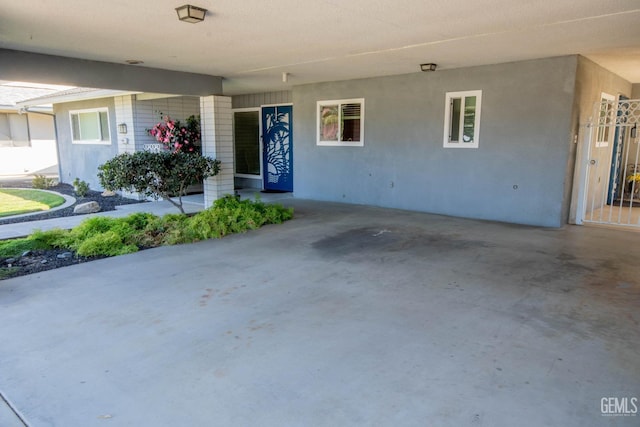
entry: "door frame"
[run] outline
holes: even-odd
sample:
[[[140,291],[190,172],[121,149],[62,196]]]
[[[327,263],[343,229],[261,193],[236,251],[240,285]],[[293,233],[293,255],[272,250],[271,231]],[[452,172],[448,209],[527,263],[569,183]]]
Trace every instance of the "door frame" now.
[[[262,127],[261,112],[261,107],[251,107],[247,108],[238,108],[232,109],[232,119],[233,141],[234,169],[234,177],[247,179],[260,180],[260,189],[264,189],[264,182],[263,178],[264,174],[263,155]],[[258,142],[258,146],[260,170],[260,175],[245,174],[241,173],[236,173],[235,168],[236,161],[235,126],[235,112],[258,112],[258,125],[259,129]]]

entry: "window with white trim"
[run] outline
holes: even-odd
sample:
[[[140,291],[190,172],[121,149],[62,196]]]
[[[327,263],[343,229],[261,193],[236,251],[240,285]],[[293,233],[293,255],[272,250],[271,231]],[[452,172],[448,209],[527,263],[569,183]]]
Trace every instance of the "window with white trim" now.
[[[475,91],[446,92],[445,112],[444,135],[443,147],[447,148],[478,148],[479,142],[480,119],[482,90],[473,90]]]
[[[607,125],[610,123],[616,97],[610,94],[602,92],[601,97],[599,116],[599,123],[597,134],[596,147],[609,147],[609,142],[613,135],[610,131],[611,126]]]
[[[110,144],[109,119],[107,108],[99,108],[97,109],[91,109],[70,111],[70,115],[72,138],[73,144]]]
[[[364,146],[364,98],[355,99],[320,101],[317,102],[317,145],[324,146]]]

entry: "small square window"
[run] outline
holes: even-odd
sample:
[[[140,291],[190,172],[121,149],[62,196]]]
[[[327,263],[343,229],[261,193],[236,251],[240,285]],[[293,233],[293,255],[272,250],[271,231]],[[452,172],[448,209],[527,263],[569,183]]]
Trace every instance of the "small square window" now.
[[[612,119],[612,115],[614,110],[614,104],[616,100],[615,96],[602,92],[601,97],[597,134],[596,147],[608,147],[610,139],[612,138],[612,134],[610,131],[612,120],[615,124],[615,119]]]
[[[97,109],[70,111],[72,138],[73,143],[78,144],[111,144],[109,126],[108,110],[105,108],[103,109]]]
[[[482,90],[474,90],[476,91],[452,92],[446,93],[445,112],[444,137],[443,146],[446,148],[478,148],[479,142],[480,119]]]
[[[318,101],[317,118],[317,145],[326,146],[364,146],[364,99],[347,99],[349,100],[329,101]]]

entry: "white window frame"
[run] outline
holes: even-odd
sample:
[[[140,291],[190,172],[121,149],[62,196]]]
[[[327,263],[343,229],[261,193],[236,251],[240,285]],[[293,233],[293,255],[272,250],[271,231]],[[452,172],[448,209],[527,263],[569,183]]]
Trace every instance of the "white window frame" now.
[[[343,147],[347,146],[354,147],[360,147],[364,146],[364,137],[365,102],[364,98],[351,98],[353,99],[327,100],[317,101],[316,116],[316,128],[317,136],[316,140],[318,146],[338,146]],[[320,130],[321,112],[322,106],[330,106],[337,105],[339,114],[338,123],[338,135],[342,134],[341,122],[342,105],[347,104],[354,104],[359,102],[360,106],[360,141],[322,140]]]
[[[609,142],[613,139],[613,126],[607,123],[607,116],[613,113],[610,111],[615,108],[616,96],[601,91],[600,104],[600,110],[598,111],[599,117],[598,128],[596,134],[596,140],[595,147],[600,148],[609,146]]]
[[[234,177],[251,179],[263,181],[263,149],[262,132],[261,107],[250,107],[248,108],[240,108],[232,109],[232,132],[234,132],[233,137],[234,163]],[[239,173],[235,172],[236,147],[235,144],[235,112],[258,112],[258,118],[259,134],[258,139],[259,153],[260,173],[259,175]]]
[[[482,90],[447,92],[445,99],[445,115],[443,141],[443,148],[478,148],[479,146],[481,108],[482,100]],[[465,98],[476,96],[476,104],[474,124],[474,142],[461,142],[463,141],[451,142],[450,132],[451,128],[452,104],[453,99],[461,98],[461,111],[459,127],[460,137],[463,133],[464,129],[463,125],[464,121],[464,112]]]
[[[111,145],[111,130],[109,110],[106,106],[105,108],[96,108],[76,110],[70,110],[69,113],[71,139],[73,144],[82,144],[105,145]],[[83,140],[79,140],[75,139],[73,121],[73,115],[88,113],[94,113],[98,113],[98,121],[99,119],[99,113],[104,112],[107,114],[107,126],[109,133],[108,139],[104,140],[102,138],[102,134],[100,139]],[[99,130],[101,130],[101,126],[99,126]]]

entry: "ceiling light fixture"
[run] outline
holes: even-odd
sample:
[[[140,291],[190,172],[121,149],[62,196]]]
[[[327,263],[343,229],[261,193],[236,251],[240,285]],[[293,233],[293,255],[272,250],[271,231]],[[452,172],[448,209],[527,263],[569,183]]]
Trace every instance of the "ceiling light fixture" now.
[[[180,20],[186,22],[193,23],[197,23],[203,21],[206,15],[207,9],[202,8],[187,4],[179,7],[175,9]]]
[[[420,64],[421,71],[425,72],[429,72],[436,71],[437,65],[438,64],[432,63],[426,63],[424,64]]]

